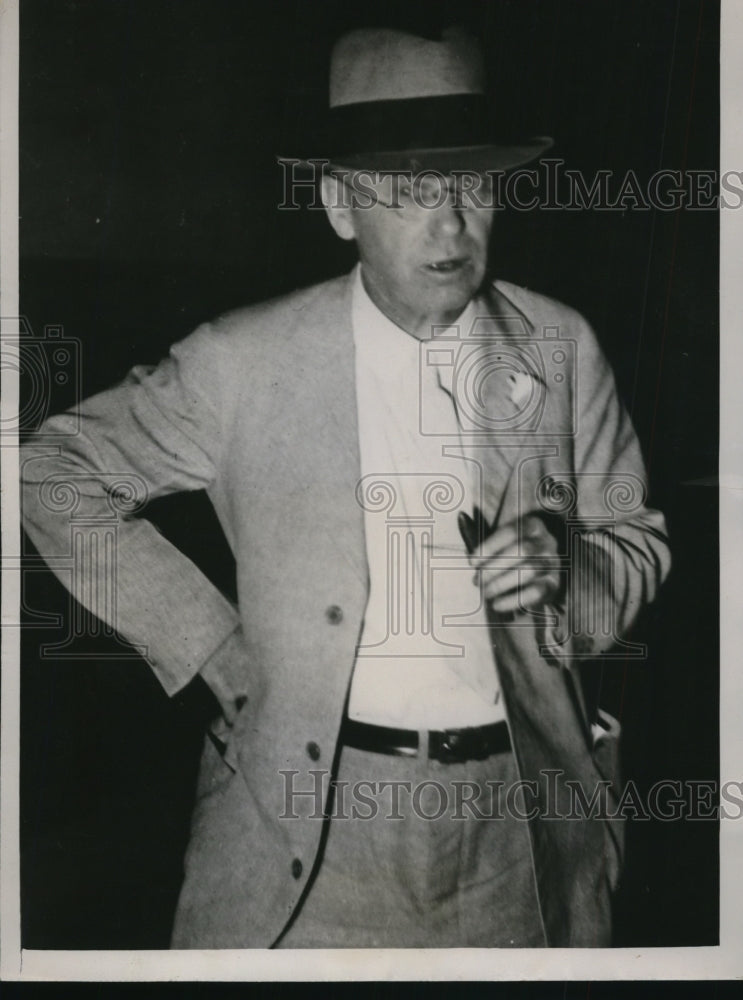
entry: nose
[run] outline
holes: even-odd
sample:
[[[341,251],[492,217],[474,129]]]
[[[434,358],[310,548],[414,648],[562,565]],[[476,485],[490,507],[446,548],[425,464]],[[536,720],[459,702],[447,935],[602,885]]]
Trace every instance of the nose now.
[[[429,227],[433,236],[447,237],[458,236],[466,226],[463,208],[457,206],[454,195],[450,193],[442,204],[429,210]]]

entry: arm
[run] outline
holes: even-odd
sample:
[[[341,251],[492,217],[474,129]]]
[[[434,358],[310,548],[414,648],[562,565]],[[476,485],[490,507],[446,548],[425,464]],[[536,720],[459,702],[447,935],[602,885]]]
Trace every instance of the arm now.
[[[517,613],[551,604],[560,610],[562,642],[558,646],[564,656],[566,635],[572,636],[571,652],[588,657],[608,651],[629,630],[644,604],[652,602],[671,565],[662,513],[645,508],[646,478],[640,449],[629,418],[618,397],[614,377],[590,327],[573,311],[571,331],[577,338],[576,423],[573,441],[573,471],[558,479],[540,500],[544,509],[495,530],[474,555],[473,564],[481,569],[483,591],[495,611],[501,614]],[[568,580],[559,574],[559,551],[565,551],[549,527],[567,517],[570,523]],[[503,557],[510,557],[511,564],[504,568]],[[512,559],[520,558],[517,569]]]
[[[221,688],[230,688],[224,672],[237,669],[242,651],[238,612],[201,572],[147,521],[134,516],[144,502],[169,493],[210,487],[218,471],[223,439],[228,364],[217,337],[207,325],[173,348],[169,357],[154,369],[135,368],[122,384],[82,403],[79,410],[79,428],[69,413],[53,417],[21,451],[24,526],[41,555],[77,599],[134,644],[145,646],[145,655],[166,691],[173,695],[200,670],[223,702]],[[116,524],[114,549],[108,552],[95,543],[100,524]],[[91,556],[80,564],[71,550],[73,534]]]
[[[647,477],[639,445],[629,417],[618,396],[614,376],[588,324],[579,319],[578,362],[578,419],[574,449],[577,500],[575,510],[581,530],[576,536],[576,545],[570,561],[570,629],[575,638],[574,651],[588,656],[609,651],[615,640],[627,634],[643,607],[654,600],[671,567],[664,515],[646,507]],[[600,614],[599,627],[592,635],[587,629],[593,614]]]

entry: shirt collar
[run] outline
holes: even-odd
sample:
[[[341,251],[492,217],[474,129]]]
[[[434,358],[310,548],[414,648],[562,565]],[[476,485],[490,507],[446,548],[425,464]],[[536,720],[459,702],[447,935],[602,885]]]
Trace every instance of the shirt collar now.
[[[363,354],[365,361],[372,364],[379,372],[388,374],[395,368],[394,359],[408,359],[417,361],[422,341],[405,331],[386,316],[372,300],[364,287],[359,263],[353,276],[352,311],[353,331],[356,349]],[[445,338],[451,343],[451,338],[458,333],[459,339],[466,339],[477,315],[475,301],[471,300],[456,320],[447,328],[438,328],[434,339]],[[438,384],[450,394],[452,393],[452,366],[435,366]]]

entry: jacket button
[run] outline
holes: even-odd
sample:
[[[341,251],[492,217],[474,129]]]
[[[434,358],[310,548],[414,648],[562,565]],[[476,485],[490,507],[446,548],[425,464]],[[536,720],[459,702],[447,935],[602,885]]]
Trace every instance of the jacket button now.
[[[330,605],[325,612],[325,616],[328,622],[335,625],[339,624],[343,618],[343,613],[341,608],[337,605]]]
[[[292,874],[295,879],[299,879],[301,877],[303,870],[303,866],[301,860],[298,858],[294,858],[292,862],[291,869]]]
[[[306,750],[308,755],[312,761],[318,761],[320,757],[321,753],[319,745],[314,741],[309,741],[306,746]]]

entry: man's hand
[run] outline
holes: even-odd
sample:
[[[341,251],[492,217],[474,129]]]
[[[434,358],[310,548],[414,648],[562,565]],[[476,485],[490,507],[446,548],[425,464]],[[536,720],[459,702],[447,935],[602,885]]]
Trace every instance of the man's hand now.
[[[554,602],[560,596],[561,580],[559,572],[558,542],[541,516],[531,514],[497,529],[472,552],[470,559],[476,570],[475,578],[494,611],[501,614],[529,610]]]

